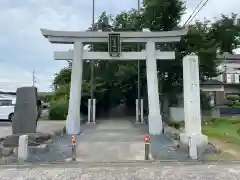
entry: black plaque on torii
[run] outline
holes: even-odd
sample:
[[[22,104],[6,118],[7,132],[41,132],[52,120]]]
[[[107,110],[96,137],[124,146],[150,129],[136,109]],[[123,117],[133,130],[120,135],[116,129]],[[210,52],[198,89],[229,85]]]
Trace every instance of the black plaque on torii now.
[[[113,57],[120,57],[121,47],[120,37],[120,33],[109,33],[108,40],[108,51],[110,56]]]

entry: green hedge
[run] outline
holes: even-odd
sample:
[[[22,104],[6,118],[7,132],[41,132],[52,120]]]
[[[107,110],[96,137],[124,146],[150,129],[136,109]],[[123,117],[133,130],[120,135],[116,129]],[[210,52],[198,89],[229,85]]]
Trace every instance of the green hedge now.
[[[240,107],[240,102],[235,102],[234,105],[234,107]]]
[[[68,111],[68,102],[67,98],[61,98],[63,99],[59,99],[51,102],[49,112],[49,119],[52,120],[66,120],[67,115]]]
[[[229,107],[240,107],[240,102],[237,102],[228,100],[226,101],[225,101],[224,105],[228,106]]]
[[[238,95],[227,95],[226,98],[228,100],[234,100],[232,101],[236,100],[240,100],[240,96]]]

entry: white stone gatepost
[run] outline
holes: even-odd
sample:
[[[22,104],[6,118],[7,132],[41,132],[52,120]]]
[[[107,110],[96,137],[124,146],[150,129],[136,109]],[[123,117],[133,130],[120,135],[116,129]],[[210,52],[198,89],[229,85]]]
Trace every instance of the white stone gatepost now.
[[[189,55],[183,58],[183,81],[184,89],[183,87],[184,93],[184,107],[185,129],[185,133],[180,134],[180,141],[185,144],[189,144],[189,138],[190,138],[194,141],[195,141],[197,146],[203,145],[208,143],[208,137],[202,134],[201,123],[201,118],[200,97],[199,76],[199,67],[198,56],[194,55]]]
[[[145,100],[141,99],[140,98],[140,110],[139,107],[139,103],[138,105],[139,101],[137,98],[136,100],[136,123],[139,123],[144,124],[145,123],[144,120],[144,114],[143,116],[144,112],[143,109],[144,105],[143,101]],[[140,120],[139,117],[139,113],[140,115]]]
[[[82,42],[78,41],[74,42],[74,49],[72,65],[71,79],[70,92],[69,106],[67,119],[66,124],[66,129],[68,134],[75,135],[80,133],[80,112],[79,108],[81,103],[81,97],[82,79],[83,63],[82,56],[83,50],[83,46]]]
[[[146,63],[147,79],[148,99],[149,113],[148,117],[149,129],[149,133],[152,135],[158,135],[162,133],[162,118],[160,108],[159,94],[158,89],[158,81],[157,64],[156,57],[155,52],[156,54],[155,42],[151,41],[148,41],[146,45],[146,50],[147,54]]]
[[[88,99],[88,123],[96,123],[96,99]]]

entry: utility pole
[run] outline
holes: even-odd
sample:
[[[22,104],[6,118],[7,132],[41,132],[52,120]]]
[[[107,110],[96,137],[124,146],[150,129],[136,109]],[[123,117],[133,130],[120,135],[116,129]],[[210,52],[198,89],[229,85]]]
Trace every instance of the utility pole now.
[[[35,87],[36,79],[35,75],[35,71],[33,71],[32,74],[32,86]]]
[[[95,61],[93,60],[91,60],[91,99],[93,99],[94,91],[94,67]],[[92,0],[92,31],[94,31],[95,14],[95,0]],[[94,47],[92,43],[91,50],[94,51],[93,49]]]
[[[137,61],[138,65],[138,121],[141,121],[141,86],[140,71],[140,60]],[[140,14],[140,0],[138,0],[138,17]],[[140,46],[138,43],[137,50],[138,51],[140,51]]]
[[[94,91],[94,70],[95,60],[91,60],[91,88],[90,86],[91,90],[90,89],[91,93],[90,91],[91,95],[91,99],[90,103],[91,101],[90,115],[91,119],[90,117],[90,121],[93,121],[93,107]],[[95,31],[94,22],[95,24],[95,0],[92,0],[92,31]],[[92,43],[91,48],[91,50],[94,51],[94,46]]]

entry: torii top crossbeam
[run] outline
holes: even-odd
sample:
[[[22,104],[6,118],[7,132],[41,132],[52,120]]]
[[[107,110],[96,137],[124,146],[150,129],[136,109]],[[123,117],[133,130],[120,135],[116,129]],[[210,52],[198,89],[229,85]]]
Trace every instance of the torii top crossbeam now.
[[[151,39],[151,41],[156,42],[179,42],[182,36],[186,35],[187,31],[187,29],[176,30],[172,31],[150,32],[104,32],[76,31],[58,31],[43,29],[41,29],[42,35],[46,38],[52,43],[67,44],[72,44],[77,40],[81,39],[81,41],[85,43],[100,42],[108,42],[108,37],[109,33],[116,33],[120,34],[121,42],[146,42],[147,39]]]

